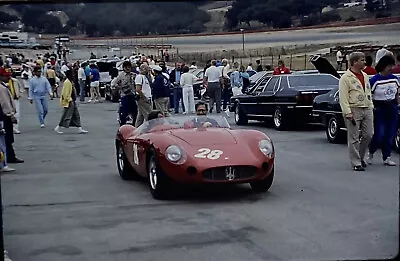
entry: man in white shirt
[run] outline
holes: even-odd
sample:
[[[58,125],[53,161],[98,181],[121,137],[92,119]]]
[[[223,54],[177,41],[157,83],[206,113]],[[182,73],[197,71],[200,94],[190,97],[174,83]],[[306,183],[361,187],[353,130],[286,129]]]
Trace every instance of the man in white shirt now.
[[[136,120],[135,127],[139,127],[148,117],[149,113],[151,112],[153,107],[152,104],[152,94],[149,80],[148,79],[147,75],[150,71],[150,67],[146,64],[142,64],[139,68],[140,72],[140,74],[136,76],[135,80],[136,90],[139,96],[137,101],[138,105],[138,112]]]
[[[29,78],[30,80],[33,76],[32,72],[31,71],[29,66],[24,64],[23,67],[24,68],[21,74],[22,81],[27,94],[28,94],[29,84]]]
[[[83,62],[78,70],[78,78],[80,89],[80,101],[83,102],[85,101],[86,81],[86,76],[84,68],[86,67],[86,64],[84,63]]]
[[[342,66],[345,55],[344,57],[344,49],[343,47],[339,47],[337,52],[336,55],[337,66],[337,70],[342,70]]]
[[[213,60],[210,67],[205,71],[204,78],[204,82],[207,83],[207,87],[210,98],[209,105],[210,109],[210,113],[212,113],[214,102],[216,103],[216,107],[217,113],[221,113],[221,90],[222,74],[222,70],[216,67],[217,61]]]

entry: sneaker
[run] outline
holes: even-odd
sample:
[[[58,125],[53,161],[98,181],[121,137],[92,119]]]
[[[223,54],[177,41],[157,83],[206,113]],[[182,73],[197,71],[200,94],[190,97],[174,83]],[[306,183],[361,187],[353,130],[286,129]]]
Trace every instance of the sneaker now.
[[[8,257],[8,253],[5,249],[4,251],[4,261],[13,261]]]
[[[15,129],[14,130],[14,134],[21,134],[21,132],[19,130]]]
[[[60,126],[56,126],[54,130],[56,132],[59,134],[63,134],[64,133],[60,130]]]
[[[81,127],[78,128],[78,133],[81,134],[87,134],[88,132],[89,131],[85,130]]]
[[[353,169],[355,171],[365,171],[365,167],[364,169],[361,165],[357,166],[354,166]]]
[[[370,165],[372,165],[373,161],[373,156],[375,155],[368,153],[368,156],[366,162]]]
[[[92,101],[92,99],[90,99],[89,98],[88,103],[91,103]]]
[[[45,127],[45,124],[41,124],[40,127],[43,128]]]
[[[387,157],[385,161],[384,159],[384,165],[391,166],[396,166],[397,165],[394,161],[393,162],[389,156],[388,159]]]
[[[6,166],[2,168],[1,167],[0,172],[12,172],[17,170],[15,169],[14,169],[8,166]]]
[[[361,161],[361,165],[364,169],[365,168],[367,167],[367,163],[363,160]]]

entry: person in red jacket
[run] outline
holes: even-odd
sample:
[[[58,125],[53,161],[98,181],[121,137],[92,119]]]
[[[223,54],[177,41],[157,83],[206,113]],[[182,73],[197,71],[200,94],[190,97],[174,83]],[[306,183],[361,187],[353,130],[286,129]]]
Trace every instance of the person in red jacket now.
[[[273,74],[274,75],[289,74],[291,73],[289,69],[286,67],[285,66],[284,62],[281,60],[279,60],[278,63],[278,67],[275,68]]]
[[[373,63],[373,58],[370,56],[366,56],[365,59],[365,63],[366,67],[362,70],[368,75],[376,75],[377,73],[375,69],[372,65]]]

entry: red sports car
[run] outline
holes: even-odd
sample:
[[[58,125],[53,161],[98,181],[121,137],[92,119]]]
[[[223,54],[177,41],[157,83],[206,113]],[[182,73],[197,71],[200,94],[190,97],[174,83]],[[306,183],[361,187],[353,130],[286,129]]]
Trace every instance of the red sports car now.
[[[226,183],[230,184],[249,183],[255,192],[266,192],[271,187],[274,175],[274,161],[275,155],[273,143],[269,137],[263,133],[255,130],[232,130],[224,117],[218,116],[182,116],[174,117],[160,118],[148,121],[136,128],[131,125],[124,125],[119,128],[116,137],[117,166],[121,178],[125,180],[144,178],[149,179],[149,186],[152,196],[157,199],[167,198],[171,182],[188,183]]]

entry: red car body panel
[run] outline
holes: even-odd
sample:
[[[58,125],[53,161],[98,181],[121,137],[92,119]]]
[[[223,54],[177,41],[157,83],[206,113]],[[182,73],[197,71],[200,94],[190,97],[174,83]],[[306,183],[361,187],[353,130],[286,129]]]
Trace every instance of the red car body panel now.
[[[163,131],[159,131],[136,135],[134,127],[129,125],[122,126],[117,134],[117,139],[123,144],[125,153],[129,162],[136,173],[143,177],[147,177],[147,153],[149,149],[153,147],[157,153],[158,163],[165,174],[169,177],[178,182],[185,183],[246,183],[252,181],[265,179],[271,172],[274,166],[274,155],[268,157],[263,154],[258,147],[259,140],[268,139],[270,138],[263,133],[255,130],[235,130],[224,128],[205,128],[183,129],[175,129]],[[229,166],[237,166],[252,170],[253,175],[249,177],[238,178],[231,181],[227,180],[215,180],[203,177],[203,172],[209,169],[227,167]],[[186,161],[182,164],[175,164],[166,159],[165,152],[169,145],[177,145],[185,151]],[[207,157],[201,149],[222,151],[222,153],[211,159]],[[137,158],[138,164],[135,164],[134,143],[137,150]],[[197,170],[193,174],[193,168]],[[192,170],[190,175],[188,169]]]

